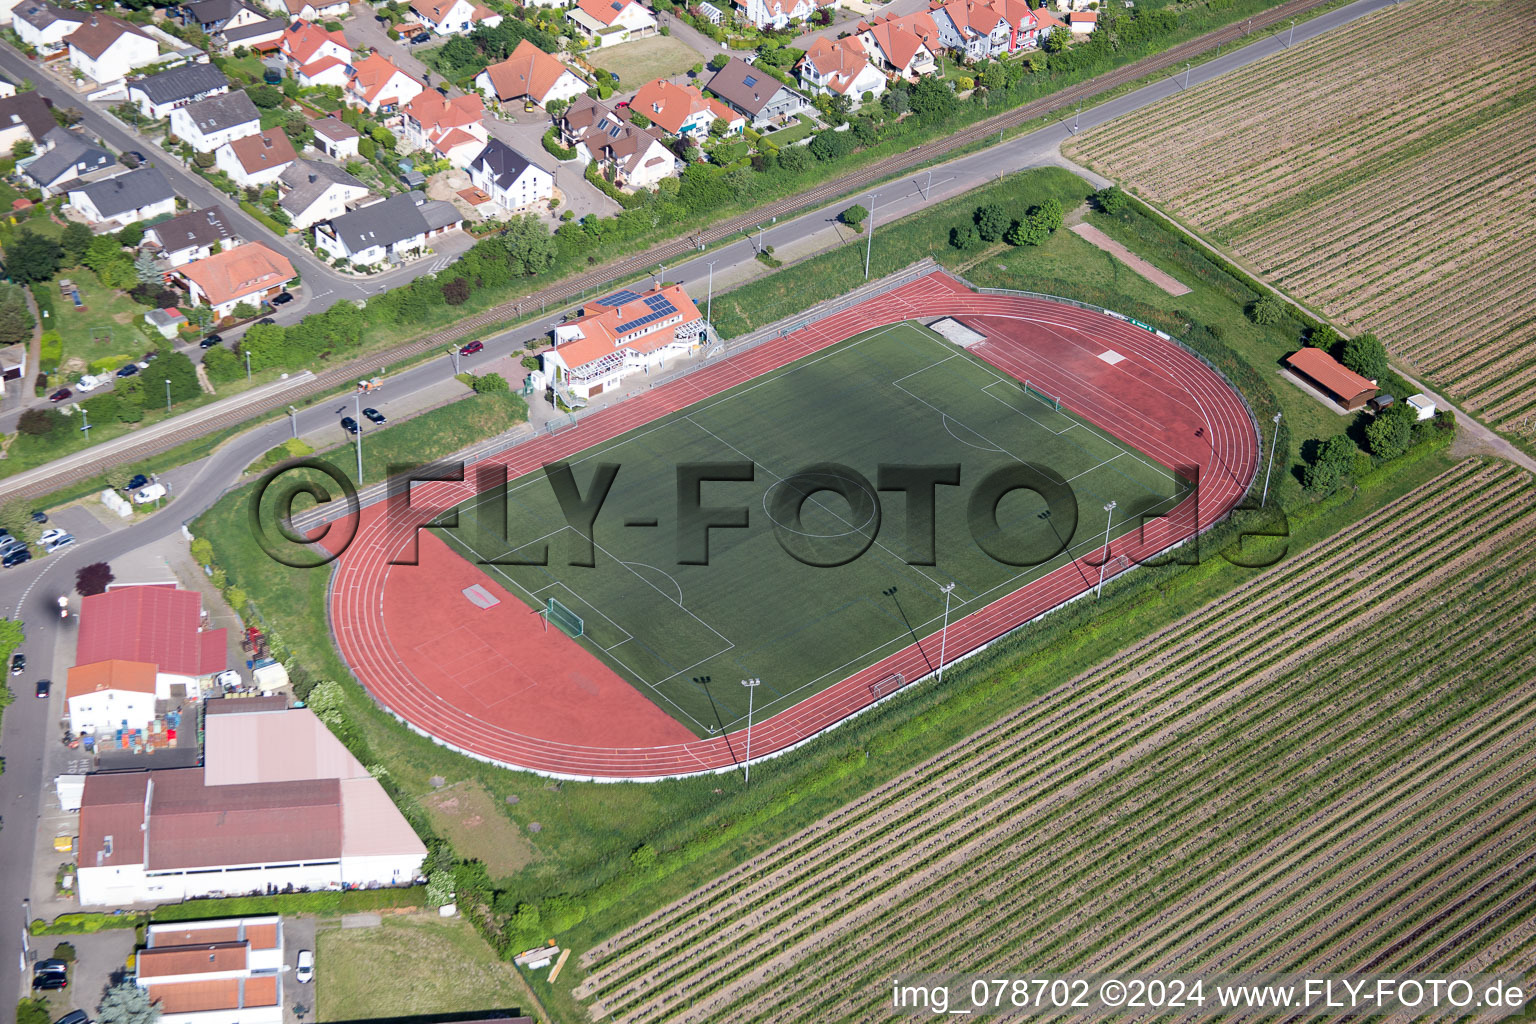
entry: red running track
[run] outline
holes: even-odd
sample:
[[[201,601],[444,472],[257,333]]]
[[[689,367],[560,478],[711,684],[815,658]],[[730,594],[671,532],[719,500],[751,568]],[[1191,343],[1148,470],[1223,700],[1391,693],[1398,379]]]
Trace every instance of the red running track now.
[[[1109,316],[1054,301],[978,294],[943,273],[935,273],[827,319],[597,412],[563,432],[538,438],[486,461],[504,464],[513,479],[865,331],[901,321],[954,316],[988,338],[969,350],[1004,372],[1060,397],[1062,405],[1169,468],[1196,467],[1200,486],[1171,512],[1043,577],[949,625],[947,652],[951,662],[987,645],[1022,624],[1093,588],[1103,559],[1110,559],[1110,575],[1185,539],[1224,516],[1245,495],[1258,466],[1258,439],[1246,406],[1219,375],[1177,344]],[[467,609],[459,571],[441,573],[436,585],[423,578],[422,568],[389,564],[411,556],[415,524],[474,495],[472,483],[434,482],[413,487],[408,511],[400,499],[389,516],[366,510],[354,541],[339,560],[331,595],[331,622],[343,657],[378,703],[423,735],[485,761],[571,778],[650,779],[729,769],[740,763],[744,733],[697,739],[666,719],[651,703],[585,651],[553,630],[541,643],[565,644],[564,660],[581,668],[575,685],[550,684],[537,669],[520,677],[509,662],[539,665],[548,656],[520,649],[490,674],[459,640],[423,646],[419,639],[448,608]],[[768,756],[800,743],[874,703],[870,685],[900,672],[910,683],[930,674],[937,632],[752,727],[753,757]],[[422,566],[444,566],[441,543],[430,537],[421,544]],[[536,621],[527,606],[503,593],[504,615],[516,609],[523,621]],[[476,581],[495,589],[477,570],[463,562]],[[1108,349],[1124,358],[1114,364],[1101,358]],[[549,687],[542,700],[532,695],[537,684]]]

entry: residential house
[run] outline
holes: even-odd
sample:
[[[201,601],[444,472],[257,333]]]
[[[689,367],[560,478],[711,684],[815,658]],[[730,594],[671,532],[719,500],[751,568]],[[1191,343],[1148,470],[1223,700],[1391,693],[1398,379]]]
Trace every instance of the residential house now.
[[[244,91],[236,91],[193,102],[172,110],[170,120],[171,133],[186,142],[197,152],[213,152],[231,140],[253,134],[260,130],[260,113]]]
[[[619,44],[633,39],[651,36],[657,33],[657,23],[649,11],[634,0],[578,0],[577,6],[567,12],[567,17],[591,47],[602,47]]]
[[[353,56],[351,47],[341,32],[328,31],[321,26],[305,20],[298,20],[285,28],[279,41],[279,52],[302,87],[330,86],[345,87]]]
[[[641,129],[599,102],[584,95],[575,100],[562,118],[562,131],[569,145],[573,145],[583,165],[595,161],[602,172],[617,186],[635,189],[652,187],[681,168],[681,163],[663,142],[663,131],[658,128]]]
[[[638,90],[631,103],[631,110],[639,113],[668,134],[697,137],[705,135],[714,121],[725,120],[729,133],[739,133],[745,128],[746,120],[744,116],[718,100],[707,97],[694,85],[681,86],[663,79],[655,79],[645,84]]]
[[[1047,7],[1043,6],[1031,10],[1035,22],[1036,30],[1036,45],[1040,45],[1053,29],[1066,27],[1064,22],[1052,14]]]
[[[809,46],[797,69],[801,84],[811,94],[847,96],[857,107],[866,93],[875,98],[884,92],[887,82],[885,76],[867,60],[863,46],[855,35],[834,41],[818,36]]]
[[[275,128],[226,142],[215,151],[216,168],[225,172],[238,186],[247,187],[275,184],[285,168],[298,157],[285,131]]]
[[[111,221],[121,226],[174,213],[176,194],[161,172],[153,166],[142,166],[113,176],[98,179],[67,190],[68,205],[93,225]]]
[[[837,0],[735,0],[734,5],[737,13],[745,20],[762,29],[783,30],[791,24],[806,24],[819,11],[836,11]]]
[[[544,372],[578,396],[589,399],[616,386],[629,374],[659,369],[671,357],[686,354],[703,343],[707,327],[693,302],[679,284],[642,292],[625,289],[585,304],[579,316],[554,328],[555,347],[541,356]]]
[[[755,128],[790,118],[808,106],[806,98],[764,72],[733,56],[727,64],[712,76],[707,86],[709,91],[731,108],[741,113]]]
[[[322,152],[334,159],[341,160],[356,159],[359,154],[360,133],[354,128],[335,116],[328,116],[308,122],[314,133],[314,146]]]
[[[1073,11],[1067,15],[1066,20],[1073,35],[1089,35],[1097,28],[1097,14],[1093,11]]]
[[[84,906],[172,903],[203,896],[265,893],[273,889],[318,890],[413,884],[418,879],[427,850],[381,786],[308,708],[208,714],[206,724],[203,766],[86,776],[79,810],[78,898]],[[211,937],[188,922],[167,923],[167,944],[200,942]],[[253,937],[249,918],[242,934],[222,938],[224,942],[250,941],[247,965],[273,943]],[[231,1015],[227,1006],[223,1022],[271,1024],[260,1006]],[[236,986],[247,1002],[281,1006],[280,993],[253,995],[250,979]],[[157,936],[135,962],[160,971]],[[171,1016],[180,1001],[162,1005],[162,1024],[202,1024],[202,1018],[184,1023]],[[139,975],[153,984],[187,974]],[[189,988],[212,988],[211,980],[189,983]]]
[[[46,198],[60,194],[79,180],[95,177],[118,166],[116,159],[110,152],[75,133],[57,127],[45,137],[50,141],[46,152],[31,159],[21,173],[41,190]]]
[[[427,199],[420,191],[392,195],[380,202],[364,206],[315,228],[316,247],[325,252],[330,259],[346,259],[357,265],[366,266],[398,262],[427,248],[432,240],[462,226],[462,216],[451,203]]]
[[[272,916],[215,919],[147,925],[144,948],[134,958],[133,981],[159,1009],[159,1024],[283,1024],[285,938],[280,917]]]
[[[293,228],[303,230],[344,215],[350,205],[368,194],[368,187],[356,178],[331,164],[318,161],[296,160],[283,171],[278,184],[283,193],[278,205],[290,216]]]
[[[65,37],[71,65],[92,81],[103,84],[123,79],[134,69],[156,63],[160,56],[158,42],[137,26],[103,12],[94,12],[69,35]]]
[[[13,22],[13,11],[20,0],[0,0],[0,26],[10,26]],[[3,86],[0,86],[0,95],[4,95]]]
[[[88,17],[88,12],[58,7],[50,3],[25,0],[12,9],[12,27],[23,44],[31,47],[42,57],[60,52],[65,48],[64,39],[78,28]]]
[[[66,704],[71,730],[83,734],[104,735],[120,728],[147,730],[156,716],[156,701],[162,697],[157,690],[157,667],[154,663],[115,659],[72,666],[67,673]]]
[[[311,21],[339,21],[350,15],[350,5],[344,0],[272,0],[271,9],[280,15],[286,14],[289,20],[300,19]]]
[[[468,167],[471,182],[490,196],[492,201],[508,213],[523,210],[553,198],[554,186],[553,176],[498,139],[492,138]]]
[[[899,18],[884,16],[858,23],[857,37],[865,52],[887,74],[909,80],[935,73],[938,69],[936,54],[943,50],[939,30],[933,16],[925,11]]]
[[[156,665],[156,692],[171,700],[199,700],[203,687],[228,666],[227,630],[203,628],[205,615],[199,593],[179,589],[173,584],[112,586],[104,593],[83,598],[80,605],[75,663],[85,665],[116,659]]]
[[[473,94],[464,94],[449,100],[435,90],[425,90],[401,108],[402,122],[400,132],[405,152],[424,150],[436,157],[447,159],[453,167],[466,168],[485,145],[488,135],[482,121],[485,112],[480,96]]]
[[[200,210],[190,211],[147,228],[143,240],[144,245],[159,252],[162,258],[173,268],[204,259],[213,254],[213,248],[230,249],[240,244],[240,238],[220,205]]]
[[[173,274],[186,290],[192,305],[208,305],[218,319],[228,316],[242,303],[257,307],[281,292],[295,275],[293,267],[287,258],[261,243],[249,243],[178,267]]]
[[[351,105],[363,107],[373,114],[391,113],[426,89],[423,84],[400,69],[380,53],[375,52],[351,67],[345,85],[345,99]]]
[[[475,26],[483,24],[490,28],[500,26],[503,17],[483,5],[464,0],[411,0],[410,9],[427,31],[437,35],[468,34]]]
[[[24,140],[33,143],[34,152],[39,152],[52,143],[44,142],[58,127],[54,120],[48,103],[37,92],[26,92],[13,95],[0,100],[0,153],[9,153],[17,143]]]
[[[192,102],[229,92],[229,81],[216,66],[208,63],[189,63],[130,82],[127,90],[129,102],[135,105],[144,116],[154,119],[168,118],[172,110]]]
[[[8,98],[17,95],[17,88],[15,84],[2,76],[0,76],[0,98]],[[3,10],[6,0],[0,0],[0,10]],[[0,20],[0,24],[5,23]]]
[[[239,0],[194,0],[181,6],[175,13],[183,26],[196,29],[211,37],[225,30],[255,25],[265,20],[265,16]]]
[[[228,54],[241,47],[257,53],[265,54],[276,50],[288,22],[281,18],[269,18],[252,24],[225,28],[212,37],[213,45],[222,53]]]
[[[487,67],[474,79],[474,86],[485,98],[503,104],[526,100],[542,107],[555,100],[571,100],[585,92],[588,84],[560,61],[525,39],[520,41],[507,60]]]
[[[964,54],[965,58],[976,61],[999,57],[1037,44],[1038,25],[1033,13],[1023,0],[951,0],[930,12],[937,27],[940,45]]]

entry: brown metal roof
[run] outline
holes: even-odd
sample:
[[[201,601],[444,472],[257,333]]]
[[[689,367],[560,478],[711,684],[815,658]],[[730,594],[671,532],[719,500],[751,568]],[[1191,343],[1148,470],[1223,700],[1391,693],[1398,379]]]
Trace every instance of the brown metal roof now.
[[[287,698],[282,695],[269,696],[235,697],[210,699],[204,702],[204,711],[207,716],[261,712],[282,711],[287,709]]]
[[[157,947],[141,951],[138,956],[137,970],[139,978],[150,978],[207,973],[222,973],[247,970],[248,950],[246,942],[229,942],[212,942],[170,947]]]
[[[339,859],[342,847],[341,799],[338,781],[331,779],[205,787],[202,769],[179,769],[153,773],[155,780],[150,819],[147,869],[153,871],[244,864]]]
[[[1350,370],[1321,349],[1306,347],[1286,358],[1287,364],[1300,371],[1343,401],[1348,403],[1367,393],[1373,394],[1378,390],[1375,383]]]
[[[156,664],[161,672],[192,676],[210,675],[227,668],[226,631],[222,629],[199,632],[201,617],[201,597],[195,592],[180,590],[173,586],[148,585],[113,588],[105,593],[82,599],[77,644],[77,664],[87,664],[116,658]],[[253,247],[244,245],[234,252]]]
[[[239,941],[240,935],[239,926],[199,927],[193,923],[174,930],[164,929],[157,926],[150,929],[148,935],[148,943],[151,948],[172,947],[191,945],[199,943],[218,943]]]
[[[86,775],[81,801],[79,867],[89,867],[141,863],[144,849],[143,831],[145,795],[150,773]]]

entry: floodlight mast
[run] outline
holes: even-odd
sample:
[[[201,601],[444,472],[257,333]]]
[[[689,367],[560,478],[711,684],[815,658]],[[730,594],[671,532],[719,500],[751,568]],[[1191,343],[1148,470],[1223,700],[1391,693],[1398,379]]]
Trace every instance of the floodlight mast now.
[[[753,705],[753,697],[756,689],[761,683],[761,679],[753,678],[742,680],[741,684],[749,690],[749,711],[746,744],[744,787],[750,783],[751,743]]]
[[[1101,596],[1105,573],[1110,556],[1109,539],[1109,534],[1113,518],[1112,514],[1117,506],[1117,501],[1111,501],[1104,506],[1107,516],[1103,559],[1101,563],[1098,583],[1095,596],[1095,601]]]

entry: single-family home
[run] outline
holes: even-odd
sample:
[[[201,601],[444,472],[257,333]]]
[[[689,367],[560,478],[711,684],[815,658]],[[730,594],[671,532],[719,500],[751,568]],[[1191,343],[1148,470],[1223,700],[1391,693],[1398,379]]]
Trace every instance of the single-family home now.
[[[50,3],[25,0],[12,9],[12,27],[23,44],[33,48],[40,55],[47,56],[61,51],[65,48],[64,39],[89,17],[86,11],[61,8]]]
[[[399,262],[407,256],[421,252],[435,239],[462,226],[462,216],[451,203],[429,200],[419,190],[391,196],[380,202],[361,207],[314,228],[316,244],[332,260],[342,258],[362,266]]]
[[[704,95],[695,85],[682,86],[663,79],[655,79],[640,87],[631,103],[631,110],[639,113],[668,134],[697,137],[706,134],[714,121],[725,120],[729,133],[739,133],[745,128],[746,118],[720,101]]]
[[[248,26],[262,22],[267,17],[239,0],[195,0],[184,4],[173,12],[183,26],[196,29],[211,37],[224,30]]]
[[[1089,35],[1097,28],[1097,15],[1095,11],[1074,11],[1066,15],[1067,24],[1074,35]]]
[[[857,37],[867,55],[887,74],[909,80],[935,73],[938,69],[936,54],[943,50],[936,21],[927,11],[902,17],[882,16],[858,24]]]
[[[754,128],[790,118],[805,108],[808,104],[804,96],[784,85],[776,79],[734,56],[717,72],[712,76],[707,86],[709,91],[731,108],[741,113]]]
[[[117,659],[156,665],[156,692],[173,701],[200,699],[203,686],[228,667],[228,640],[225,628],[205,629],[201,597],[197,592],[182,590],[172,584],[114,585],[104,593],[83,598],[80,605],[75,663],[85,665]]]
[[[541,107],[555,100],[571,100],[585,92],[588,84],[557,59],[546,53],[530,41],[521,39],[507,60],[488,66],[474,78],[474,88],[489,100],[504,104],[528,100]]]
[[[40,152],[52,143],[43,141],[59,127],[54,120],[49,106],[39,93],[32,91],[13,95],[0,100],[0,153],[9,153],[17,143],[24,140],[32,143],[36,152]]]
[[[337,117],[333,115],[309,121],[309,125],[314,131],[314,147],[334,159],[341,160],[356,159],[359,153],[360,132]]]
[[[240,244],[240,238],[220,205],[204,209],[187,212],[149,227],[144,234],[143,245],[156,250],[172,268],[211,256],[216,245],[221,249],[230,249]]]
[[[866,93],[875,98],[884,92],[887,82],[885,76],[870,63],[856,35],[833,41],[820,36],[812,41],[798,67],[799,80],[804,88],[813,95],[837,95],[849,97],[857,107]]]
[[[121,226],[174,213],[176,194],[161,172],[153,166],[144,166],[109,177],[102,178],[68,189],[67,204],[93,225],[111,221]]]
[[[0,75],[0,98],[7,98],[17,95],[17,89],[16,84]],[[0,0],[0,8],[3,8],[5,0]],[[0,20],[0,24],[4,24],[3,20]]]
[[[66,704],[71,730],[77,733],[101,735],[120,729],[147,729],[156,716],[156,700],[169,698],[168,687],[162,696],[157,685],[157,667],[154,663],[115,659],[75,665],[67,671]]]
[[[411,0],[410,9],[427,31],[437,35],[466,34],[479,24],[493,29],[501,24],[502,16],[481,4],[472,3],[468,0]]]
[[[345,87],[347,80],[347,72],[353,59],[351,47],[341,32],[328,31],[318,24],[302,19],[292,23],[284,29],[279,42],[279,52],[301,86],[308,88],[324,86]]]
[[[350,15],[350,5],[344,0],[271,0],[271,10],[280,15],[286,15],[289,20],[302,19],[309,21],[338,21]]]
[[[838,0],[735,0],[734,6],[739,16],[762,29],[782,30],[792,23],[805,24],[820,10],[835,11]]]
[[[449,100],[436,90],[425,90],[401,108],[402,121],[400,134],[405,152],[424,150],[436,157],[448,159],[453,166],[463,170],[485,145],[489,134],[481,121],[485,112],[481,98],[475,94],[464,94]]]
[[[219,52],[228,54],[240,47],[262,54],[270,53],[277,49],[283,32],[288,24],[283,18],[273,17],[251,24],[224,28],[212,37],[212,43]]]
[[[278,184],[283,193],[278,205],[290,216],[293,229],[304,230],[322,222],[332,220],[345,214],[349,205],[367,195],[369,190],[361,181],[332,164],[320,161],[296,160],[283,171]]]
[[[276,183],[283,170],[298,157],[285,131],[275,128],[226,142],[215,151],[215,165],[241,187],[262,186]]]
[[[214,96],[173,109],[170,118],[170,129],[173,134],[189,144],[197,152],[213,152],[229,141],[256,133],[260,128],[260,113],[244,91],[236,91]]]
[[[1033,13],[1023,0],[949,0],[944,5],[932,9],[930,13],[937,27],[940,44],[944,47],[963,53],[967,59],[979,61],[1000,56],[1037,45],[1038,25]]]
[[[284,939],[281,918],[274,916],[212,919],[148,925],[145,946],[134,958],[133,981],[158,1008],[160,1024],[282,1024],[284,988]]]
[[[1052,14],[1047,7],[1043,6],[1031,10],[1035,22],[1036,32],[1035,45],[1040,45],[1053,29],[1066,27],[1064,22]]]
[[[190,302],[195,305],[208,305],[217,318],[229,317],[240,303],[258,306],[280,293],[295,275],[293,266],[287,258],[261,243],[250,243],[180,266],[173,275],[188,292]]]
[[[576,6],[567,12],[567,17],[592,48],[615,45],[635,39],[657,34],[657,22],[648,10],[634,0],[578,0]]]
[[[670,357],[686,354],[704,342],[706,325],[695,305],[679,284],[642,292],[624,289],[585,304],[579,316],[554,328],[555,347],[541,356],[544,371],[579,397],[589,399],[616,386],[629,374],[660,369]]]
[[[595,161],[600,169],[615,185],[632,189],[652,187],[681,168],[681,163],[664,143],[662,130],[655,127],[642,129],[599,102],[584,95],[575,100],[562,117],[562,134],[575,149],[583,165]]]
[[[118,166],[116,159],[110,152],[75,133],[57,127],[45,137],[50,140],[47,151],[29,161],[21,173],[42,191],[45,197],[61,194],[79,180],[97,177]]]
[[[127,89],[129,102],[135,105],[144,116],[154,119],[168,118],[172,110],[192,102],[229,92],[229,81],[218,68],[210,63],[189,63],[130,82]]]
[[[494,203],[509,213],[526,209],[536,204],[545,203],[553,197],[554,179],[552,175],[533,163],[499,139],[492,138],[468,167],[471,182],[489,195]]]
[[[350,105],[362,107],[374,114],[392,113],[400,106],[410,101],[426,88],[423,84],[400,69],[380,53],[376,52],[350,66],[345,87],[345,99]]]
[[[131,70],[155,63],[159,60],[159,46],[155,39],[134,24],[101,12],[92,12],[64,41],[68,48],[70,64],[92,81],[103,84],[124,79]]]

